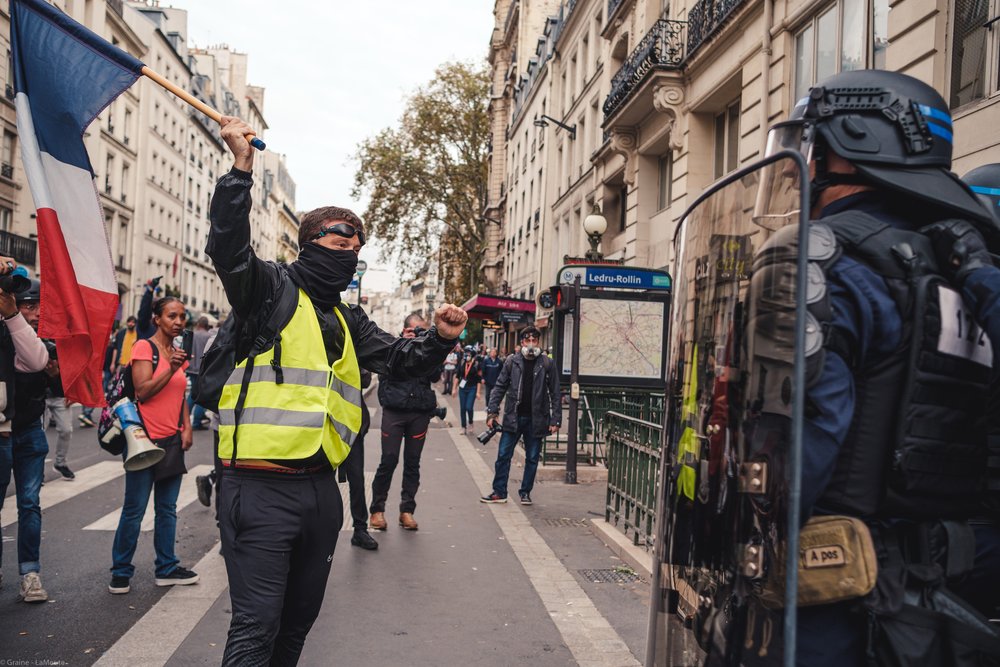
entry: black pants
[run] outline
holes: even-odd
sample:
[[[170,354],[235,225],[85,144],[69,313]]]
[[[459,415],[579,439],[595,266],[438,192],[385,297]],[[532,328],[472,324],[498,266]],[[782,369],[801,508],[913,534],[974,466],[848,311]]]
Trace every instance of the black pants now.
[[[348,456],[338,469],[338,473],[345,475],[349,490],[349,501],[354,530],[363,530],[367,528],[368,512],[365,500],[364,467],[364,440],[363,436],[355,440]]]
[[[415,496],[419,487],[420,460],[431,415],[425,413],[401,412],[383,408],[382,413],[382,450],[381,459],[373,482],[371,512],[384,512],[392,477],[399,460],[401,446],[405,437],[401,500],[399,508],[401,513],[413,513],[416,507]]]
[[[232,618],[222,664],[235,666],[296,665],[307,634],[320,611],[338,535],[343,522],[343,505],[333,471],[306,475],[290,475],[264,472],[254,473],[225,471],[221,480],[219,511],[222,553],[226,561],[232,609]]]

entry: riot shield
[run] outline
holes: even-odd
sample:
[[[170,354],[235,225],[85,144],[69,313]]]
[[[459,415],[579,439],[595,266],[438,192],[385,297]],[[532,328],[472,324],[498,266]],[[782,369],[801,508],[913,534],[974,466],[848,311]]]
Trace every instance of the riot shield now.
[[[796,560],[785,555],[798,553],[798,490],[806,360],[819,345],[818,327],[808,322],[807,302],[810,283],[805,246],[797,241],[808,228],[808,180],[804,159],[797,153],[781,152],[721,180],[695,202],[683,218],[676,235],[675,287],[669,338],[668,401],[663,432],[658,504],[647,665],[794,665]]]

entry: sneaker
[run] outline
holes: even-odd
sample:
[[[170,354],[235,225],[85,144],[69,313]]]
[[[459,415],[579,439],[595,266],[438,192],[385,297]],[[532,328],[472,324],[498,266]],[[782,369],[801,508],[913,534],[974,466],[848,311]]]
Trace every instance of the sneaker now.
[[[164,576],[157,576],[154,583],[158,586],[187,585],[196,584],[199,580],[199,576],[194,572],[185,568],[178,566],[171,572]]]
[[[78,420],[83,428],[88,428],[96,426],[91,418],[82,414],[78,416]]]
[[[108,589],[110,593],[115,595],[126,594],[130,592],[130,580],[128,577],[120,576],[113,576],[109,585]]]
[[[19,598],[28,603],[36,603],[48,601],[48,594],[42,587],[40,577],[37,572],[29,572],[23,576],[20,588]]]
[[[212,488],[212,483],[208,475],[198,475],[195,479],[198,500],[205,506],[208,507],[211,505]]]
[[[75,474],[69,469],[67,465],[63,464],[64,465],[54,465],[54,469],[61,474],[64,479],[69,480],[75,480]]]
[[[533,503],[531,498],[529,494],[522,491],[519,495],[520,505],[532,505]]]
[[[354,533],[351,539],[351,544],[366,550],[378,550],[378,544],[370,534],[365,529],[355,529]]]
[[[507,502],[507,497],[502,497],[494,492],[490,494],[480,498],[480,502],[485,503],[498,504]]]

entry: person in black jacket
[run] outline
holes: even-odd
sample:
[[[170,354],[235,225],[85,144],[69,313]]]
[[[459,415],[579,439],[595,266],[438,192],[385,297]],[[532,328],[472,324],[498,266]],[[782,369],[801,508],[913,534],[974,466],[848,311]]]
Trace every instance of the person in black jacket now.
[[[423,377],[402,379],[380,376],[378,395],[382,409],[382,457],[373,481],[370,524],[373,529],[385,530],[387,526],[384,513],[392,476],[397,466],[404,437],[405,441],[399,525],[407,530],[418,530],[418,525],[413,516],[416,507],[415,498],[419,485],[420,460],[431,416],[436,406],[436,398],[431,384],[441,378],[441,366]],[[425,331],[428,323],[418,314],[414,313],[406,317],[402,334],[403,338],[413,338]]]
[[[378,543],[367,530],[368,512],[365,500],[364,467],[364,439],[370,428],[371,417],[367,405],[362,404],[362,426],[348,456],[339,469],[339,481],[347,481],[349,490],[350,508],[354,530],[351,540],[351,544],[366,550],[378,550]],[[362,368],[361,375],[362,389],[368,389],[372,380],[372,373]]]
[[[233,612],[222,665],[297,664],[307,634],[321,608],[336,543],[343,520],[343,504],[333,469],[337,456],[356,439],[353,415],[361,400],[353,365],[388,376],[422,377],[439,365],[468,321],[464,310],[448,303],[435,310],[433,327],[423,336],[400,340],[378,328],[359,307],[340,304],[340,295],[352,279],[365,238],[362,220],[347,208],[323,207],[300,216],[298,259],[285,267],[256,257],[251,247],[250,213],[254,151],[246,137],[255,135],[253,128],[235,117],[221,118],[221,134],[235,158],[233,168],[219,179],[210,206],[211,229],[206,250],[219,276],[235,316],[253,341],[256,324],[270,315],[284,290],[295,288],[299,307],[290,324],[304,321],[317,328],[323,350],[302,349],[302,325],[284,327],[280,341],[286,358],[325,356],[334,377],[322,390],[331,394],[320,430],[301,427],[302,410],[288,410],[300,386],[308,386],[305,395],[314,397],[326,373],[307,372],[285,373],[282,381],[265,366],[243,375],[246,391],[269,397],[273,404],[244,411],[220,403],[220,457],[223,462],[217,507]],[[262,434],[269,421],[291,435],[266,442]],[[246,452],[262,452],[261,444],[280,446],[285,450],[253,457]],[[317,401],[312,397],[307,415],[313,420]],[[277,357],[280,348],[276,344],[267,353]],[[337,375],[336,368],[346,368],[343,379]],[[350,360],[348,342],[356,353]],[[312,455],[303,451],[315,445]]]

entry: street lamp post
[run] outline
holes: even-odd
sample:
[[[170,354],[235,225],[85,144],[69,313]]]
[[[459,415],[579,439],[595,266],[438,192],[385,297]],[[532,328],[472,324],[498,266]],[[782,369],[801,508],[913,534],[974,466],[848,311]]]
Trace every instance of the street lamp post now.
[[[580,296],[581,278],[577,273],[571,288],[574,292],[572,302],[574,307],[571,337],[570,389],[567,440],[566,472],[565,481],[569,484],[577,484],[577,451],[578,445],[580,388],[579,383],[579,353],[581,316],[582,306]],[[607,230],[607,222],[595,201],[591,213],[585,218],[583,225],[591,246],[585,257],[590,261],[599,261],[603,259],[603,255],[598,249],[602,234]]]

